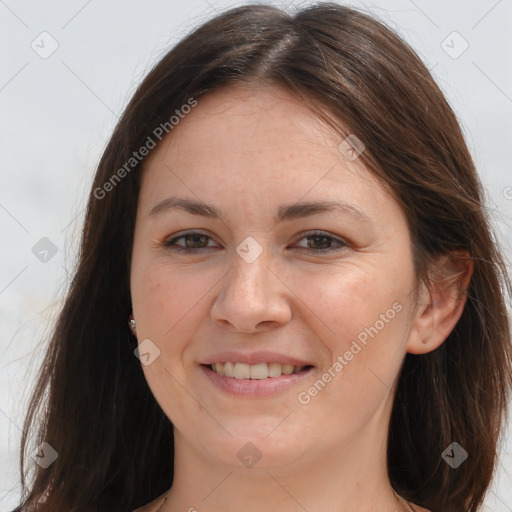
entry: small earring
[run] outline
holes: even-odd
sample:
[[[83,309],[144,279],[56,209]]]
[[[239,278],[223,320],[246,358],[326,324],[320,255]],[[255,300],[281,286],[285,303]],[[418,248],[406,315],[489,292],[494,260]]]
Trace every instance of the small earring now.
[[[427,338],[423,340],[422,341],[423,344],[428,344],[430,340],[430,337]]]
[[[129,326],[132,331],[134,331],[136,327],[136,322],[132,315],[130,315],[129,320]]]

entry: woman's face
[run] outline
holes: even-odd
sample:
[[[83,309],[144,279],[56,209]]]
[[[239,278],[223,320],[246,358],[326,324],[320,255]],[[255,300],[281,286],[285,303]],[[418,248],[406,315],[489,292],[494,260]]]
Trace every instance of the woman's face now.
[[[155,398],[174,425],[175,442],[210,464],[267,468],[290,464],[308,464],[331,453],[376,449],[383,455],[395,380],[408,347],[413,309],[413,267],[410,240],[405,217],[398,205],[357,158],[359,146],[349,153],[342,138],[316,118],[308,109],[280,89],[248,89],[237,85],[203,96],[146,161],[138,205],[131,273],[133,309],[144,374]],[[217,374],[208,367],[217,362]]]

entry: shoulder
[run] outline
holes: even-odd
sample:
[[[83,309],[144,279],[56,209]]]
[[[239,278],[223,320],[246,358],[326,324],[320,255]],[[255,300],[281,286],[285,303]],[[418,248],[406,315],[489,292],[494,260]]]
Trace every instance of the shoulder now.
[[[151,502],[141,507],[140,507],[133,511],[134,512],[156,512],[162,504],[164,500],[167,493],[164,493],[164,494],[160,496]]]

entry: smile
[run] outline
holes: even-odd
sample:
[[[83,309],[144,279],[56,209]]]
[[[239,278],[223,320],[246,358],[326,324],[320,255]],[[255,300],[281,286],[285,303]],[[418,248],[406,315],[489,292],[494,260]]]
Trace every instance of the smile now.
[[[227,363],[201,364],[200,367],[209,380],[216,388],[229,394],[244,397],[262,397],[271,396],[290,388],[296,385],[305,378],[314,370],[314,366],[295,366],[287,364],[273,363],[262,363],[251,365],[243,363],[225,362]]]
[[[272,363],[263,363],[251,365],[238,362],[226,362],[224,363],[217,363],[210,365],[210,369],[220,375],[228,377],[233,377],[239,379],[253,379],[258,380],[279,377],[283,375],[297,374],[310,366],[295,366],[290,364]]]

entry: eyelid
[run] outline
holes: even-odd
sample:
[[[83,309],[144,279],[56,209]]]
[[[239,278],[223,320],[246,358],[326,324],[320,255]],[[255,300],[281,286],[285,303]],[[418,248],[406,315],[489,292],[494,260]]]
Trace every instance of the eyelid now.
[[[165,238],[160,245],[165,246],[163,247],[171,250],[176,250],[179,252],[197,252],[204,249],[208,249],[212,247],[207,247],[196,249],[189,249],[184,247],[178,246],[174,249],[174,244],[171,244],[171,242],[190,236],[198,235],[207,237],[210,240],[216,243],[212,236],[207,233],[195,230],[189,230],[179,233],[179,232],[170,236]]]
[[[313,249],[305,247],[301,247],[298,249],[305,253],[320,255],[333,252],[337,252],[352,247],[348,241],[340,237],[325,231],[319,230],[310,230],[299,234],[293,243],[295,244],[303,239],[314,236],[319,236],[331,240],[339,245],[336,247],[331,247],[324,249]],[[206,249],[210,249],[213,247],[204,247],[193,249],[180,246],[170,243],[189,236],[199,235],[207,237],[210,240],[216,243],[214,239],[209,234],[196,230],[191,230],[173,234],[171,237],[167,237],[161,244],[165,249],[182,253],[186,253],[190,254],[195,253],[199,253]]]
[[[317,249],[303,248],[306,252],[319,253],[319,254],[343,249],[350,246],[350,243],[346,240],[338,236],[332,234],[328,232],[320,230],[311,230],[300,234],[300,236],[296,239],[294,243],[296,243],[301,240],[305,238],[314,236],[318,236],[330,239],[340,245],[337,248],[333,247],[326,249]]]

